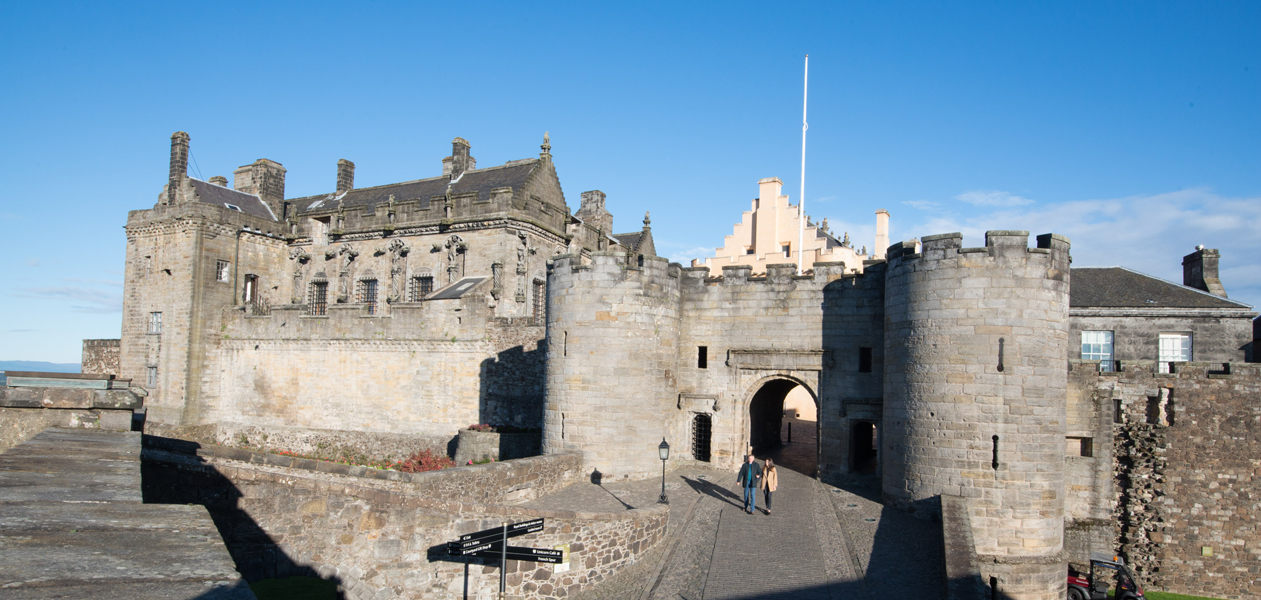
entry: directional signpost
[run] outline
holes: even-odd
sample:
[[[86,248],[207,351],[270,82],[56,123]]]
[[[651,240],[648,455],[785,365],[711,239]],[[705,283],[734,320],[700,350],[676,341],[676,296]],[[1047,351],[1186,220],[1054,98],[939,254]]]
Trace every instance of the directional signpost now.
[[[504,598],[506,579],[505,560],[518,560],[556,564],[562,563],[563,550],[514,546],[507,545],[507,539],[541,531],[544,527],[544,518],[538,518],[527,521],[502,526],[460,536],[459,540],[448,542],[447,546],[449,555],[482,558],[498,558],[500,562],[500,597]]]

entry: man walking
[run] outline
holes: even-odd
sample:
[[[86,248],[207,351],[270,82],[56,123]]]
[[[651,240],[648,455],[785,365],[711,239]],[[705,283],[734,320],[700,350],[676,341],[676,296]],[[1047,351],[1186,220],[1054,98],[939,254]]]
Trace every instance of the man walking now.
[[[761,476],[761,467],[756,463],[752,454],[746,455],[746,462],[741,467],[738,474],[737,483],[743,484],[745,512],[752,515],[756,510],[756,493]]]

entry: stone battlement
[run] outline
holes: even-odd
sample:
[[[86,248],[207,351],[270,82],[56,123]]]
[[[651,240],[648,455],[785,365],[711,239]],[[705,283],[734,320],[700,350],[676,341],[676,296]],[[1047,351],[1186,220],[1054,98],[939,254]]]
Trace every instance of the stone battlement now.
[[[1066,259],[1071,244],[1067,237],[1051,233],[1036,236],[1036,247],[1028,248],[1029,231],[1015,230],[993,230],[986,232],[986,246],[963,248],[962,243],[963,233],[956,232],[926,236],[919,240],[913,239],[895,243],[888,248],[888,260],[902,262],[920,259],[927,261],[941,260],[965,254],[969,260],[981,256],[1009,258],[1033,254],[1051,255],[1055,258]]]

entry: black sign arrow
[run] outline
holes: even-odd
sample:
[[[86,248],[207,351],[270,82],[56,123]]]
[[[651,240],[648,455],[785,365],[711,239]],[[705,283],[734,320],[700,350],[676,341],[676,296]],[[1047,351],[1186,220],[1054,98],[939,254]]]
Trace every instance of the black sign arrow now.
[[[537,518],[531,520],[509,525],[507,529],[507,538],[515,537],[531,533],[535,533],[542,530],[544,525],[544,518]],[[468,534],[461,535],[458,541],[463,542],[499,537],[502,538],[504,534],[504,527],[497,527]]]
[[[559,564],[563,557],[563,551],[550,549],[509,546],[504,554],[497,548],[477,551],[468,555],[481,558],[498,558],[502,555],[505,559],[514,560]]]

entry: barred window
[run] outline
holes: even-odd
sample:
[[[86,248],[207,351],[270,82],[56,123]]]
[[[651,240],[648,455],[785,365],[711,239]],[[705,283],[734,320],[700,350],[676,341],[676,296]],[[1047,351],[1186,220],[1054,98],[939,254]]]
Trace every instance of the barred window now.
[[[1100,361],[1100,370],[1108,372],[1113,371],[1113,331],[1083,331],[1081,342],[1081,360]]]
[[[216,263],[216,281],[223,282],[229,281],[229,262],[225,260],[218,260]]]
[[[324,281],[311,282],[309,304],[308,310],[310,315],[323,316],[327,314],[327,301],[328,283]]]
[[[378,281],[373,279],[359,281],[359,302],[367,304],[368,314],[373,315],[377,314]]]
[[[162,312],[151,312],[149,315],[148,328],[147,333],[152,334],[160,334],[162,331]]]
[[[434,285],[434,278],[431,276],[417,276],[411,278],[409,294],[409,300],[413,302],[418,302],[423,300],[425,296],[432,293]]]

